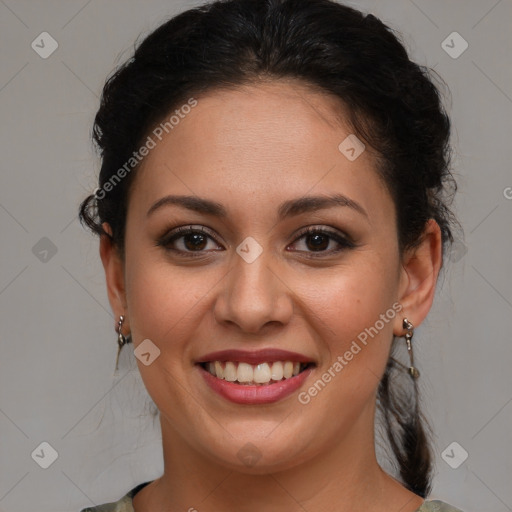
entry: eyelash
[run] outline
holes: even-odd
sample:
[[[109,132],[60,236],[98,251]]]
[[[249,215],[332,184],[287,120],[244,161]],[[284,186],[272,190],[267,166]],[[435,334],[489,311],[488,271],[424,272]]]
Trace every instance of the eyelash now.
[[[307,235],[319,234],[327,236],[338,243],[342,247],[328,251],[305,251],[311,253],[306,257],[311,258],[320,258],[327,254],[330,255],[340,252],[346,249],[351,249],[356,247],[355,243],[347,238],[334,231],[323,228],[319,228],[314,226],[310,226],[300,231],[293,243],[295,243],[299,240]],[[185,257],[201,257],[205,251],[183,251],[178,249],[174,249],[168,246],[185,235],[198,233],[206,235],[212,239],[217,243],[212,235],[207,228],[202,227],[198,229],[191,226],[184,226],[176,229],[165,235],[158,240],[156,245],[162,247],[167,251],[171,251],[177,253]],[[293,251],[296,252],[305,252],[303,251]]]

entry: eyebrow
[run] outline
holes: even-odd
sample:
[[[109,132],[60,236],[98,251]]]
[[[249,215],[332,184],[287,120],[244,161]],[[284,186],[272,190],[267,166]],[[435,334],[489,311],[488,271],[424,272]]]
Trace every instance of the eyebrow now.
[[[340,194],[332,195],[310,196],[301,197],[283,202],[278,209],[278,219],[280,220],[321,209],[325,209],[335,207],[348,207],[354,210],[368,218],[368,214],[360,204],[344,195]],[[196,196],[174,195],[168,195],[160,199],[150,207],[146,215],[147,217],[162,207],[169,205],[175,205],[196,212],[221,218],[226,218],[228,215],[226,208],[221,204],[217,202]]]

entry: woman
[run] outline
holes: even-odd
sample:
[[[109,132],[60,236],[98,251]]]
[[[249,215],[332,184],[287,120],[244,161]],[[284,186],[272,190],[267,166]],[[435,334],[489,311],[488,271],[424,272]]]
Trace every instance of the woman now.
[[[427,71],[411,61],[397,37],[380,20],[329,0],[231,0],[211,3],[178,15],[150,34],[106,83],[93,134],[103,157],[98,189],[81,204],[80,220],[98,234],[110,303],[115,314],[119,348],[132,341],[144,384],[160,413],[165,473],[155,481],[141,483],[116,502],[82,510],[87,511],[248,511],[458,511],[444,502],[425,499],[430,492],[433,458],[418,399],[419,372],[413,359],[413,334],[431,308],[438,277],[455,222],[446,203],[445,190],[454,186],[449,169],[450,123]],[[382,469],[376,458],[374,439],[375,413],[379,411],[397,464],[397,479]],[[398,343],[411,360],[404,366],[394,355]]]

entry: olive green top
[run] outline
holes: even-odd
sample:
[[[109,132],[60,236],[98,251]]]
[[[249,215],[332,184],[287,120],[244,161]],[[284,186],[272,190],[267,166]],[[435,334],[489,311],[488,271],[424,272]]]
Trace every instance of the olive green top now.
[[[134,512],[132,500],[136,493],[151,482],[149,481],[138,485],[132,489],[117,501],[83,509],[79,512]],[[461,510],[439,500],[427,500],[414,512],[462,512]]]

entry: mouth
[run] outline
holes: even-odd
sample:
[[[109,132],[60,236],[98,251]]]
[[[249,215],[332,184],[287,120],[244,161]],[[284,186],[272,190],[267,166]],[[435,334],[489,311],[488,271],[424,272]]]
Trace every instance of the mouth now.
[[[292,379],[307,370],[316,367],[315,363],[308,361],[291,361],[287,360],[279,361],[268,361],[255,364],[239,361],[225,361],[216,360],[196,363],[200,366],[207,372],[218,379],[242,386],[267,386]]]
[[[305,384],[307,380],[317,366],[317,362],[307,355],[280,349],[267,347],[256,351],[233,349],[211,352],[194,361],[206,386],[225,399],[237,404],[252,405],[270,404],[284,399],[292,394]]]

